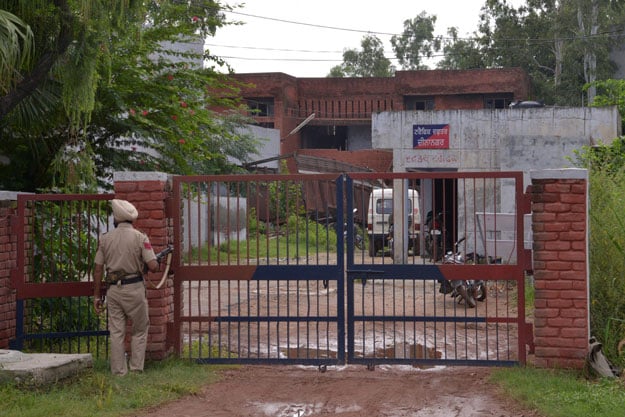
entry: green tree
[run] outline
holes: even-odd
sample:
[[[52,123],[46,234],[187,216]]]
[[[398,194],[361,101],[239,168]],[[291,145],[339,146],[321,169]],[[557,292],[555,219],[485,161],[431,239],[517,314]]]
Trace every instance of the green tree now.
[[[436,16],[428,16],[426,12],[422,11],[419,15],[412,19],[405,20],[403,33],[400,35],[395,35],[391,37],[391,42],[396,56],[403,69],[408,70],[415,70],[428,69],[428,66],[422,64],[423,57],[431,58],[435,52],[439,51],[441,47],[441,38],[434,35],[434,28],[436,21]]]
[[[565,105],[580,105],[583,85],[595,79],[605,79],[613,73],[613,67],[609,59],[610,38],[610,28],[623,22],[622,7],[619,2],[604,0],[561,2],[550,0],[531,0],[515,9],[503,0],[487,0],[482,9],[477,41],[484,56],[485,67],[520,67],[526,69],[533,81],[535,95],[550,104]]]
[[[343,53],[343,63],[330,69],[329,77],[389,77],[393,75],[394,70],[389,59],[385,57],[382,41],[376,35],[365,35],[361,41],[361,50],[351,49],[346,49]]]
[[[604,68],[603,62],[609,61],[609,47],[615,42],[610,37],[600,36],[600,31],[608,32],[614,27],[622,26],[625,21],[625,7],[622,2],[611,0],[593,0],[587,1],[577,0],[576,4],[577,34],[577,42],[576,47],[580,50],[582,57],[584,82],[591,85],[587,90],[587,102],[593,102],[596,91],[592,84],[596,80],[604,78],[606,74],[600,71],[599,65]],[[609,67],[611,72],[614,68]]]
[[[625,80],[615,79],[607,79],[609,80],[598,81],[585,85],[584,89],[594,88],[596,92],[593,101],[589,104],[594,107],[607,106],[617,106],[621,118],[622,130],[625,129]]]
[[[168,7],[148,8],[154,24],[142,30],[140,44],[131,37],[120,39],[112,44],[111,76],[98,87],[97,98],[100,105],[93,114],[94,122],[87,131],[87,143],[93,145],[95,154],[102,156],[98,169],[101,177],[112,170],[126,169],[141,170],[158,170],[180,174],[207,174],[231,172],[234,168],[228,157],[246,161],[258,146],[251,138],[238,133],[238,127],[248,120],[237,111],[238,102],[213,93],[231,91],[231,97],[236,95],[227,76],[218,71],[220,61],[214,57],[210,68],[202,68],[204,37],[213,35],[217,28],[224,24],[221,9],[217,7],[199,9],[189,8],[172,3]],[[196,34],[200,18],[208,27]],[[212,109],[233,109],[227,113],[219,113]]]
[[[22,21],[16,16],[4,10],[0,10],[0,93],[5,94],[19,82],[19,69],[24,66],[27,66],[32,57],[33,47],[33,34],[29,26]]]
[[[586,89],[592,87],[597,91],[591,106],[597,107],[604,106],[610,106],[614,105],[618,107],[619,112],[622,118],[625,119],[625,80],[619,79],[609,79],[602,81],[596,81],[585,86]]]
[[[125,10],[124,25],[110,37],[110,29],[101,34],[94,28],[93,39],[99,39],[97,47],[89,50],[90,55],[83,60],[75,60],[69,50],[62,60],[64,74],[62,78],[56,75],[57,65],[52,68],[41,87],[24,100],[35,100],[39,91],[47,91],[50,98],[44,112],[35,113],[31,123],[24,123],[26,118],[14,117],[17,109],[6,117],[0,127],[3,136],[0,142],[0,152],[11,162],[0,166],[1,188],[30,191],[41,188],[76,186],[73,191],[93,189],[98,180],[106,180],[114,170],[161,170],[174,173],[216,173],[233,169],[228,157],[244,160],[257,146],[249,138],[236,133],[243,120],[235,110],[226,116],[216,113],[213,108],[237,110],[236,101],[220,99],[209,91],[228,91],[231,87],[219,71],[224,61],[203,52],[203,39],[214,34],[216,30],[226,24],[222,5],[217,2],[197,0],[192,2],[161,1],[130,2],[135,8]],[[91,111],[81,113],[62,104],[80,100],[75,89],[64,100],[63,89],[82,76],[89,78]],[[90,76],[81,74],[87,61],[91,63],[88,67]],[[45,26],[38,22],[31,27],[38,28]],[[34,30],[36,40],[43,36]],[[181,49],[181,45],[200,45]],[[202,69],[203,59],[210,64]],[[41,10],[59,11],[41,6]],[[37,43],[37,50],[46,46]],[[76,126],[75,119],[84,120]]]
[[[104,46],[113,33],[119,33],[125,29],[125,18],[143,9],[143,2],[121,0],[107,1],[101,0],[74,2],[67,0],[0,0],[0,9],[17,16],[30,27],[34,36],[34,46],[31,60],[23,61],[15,69],[11,88],[5,91],[0,98],[0,121],[4,120],[16,107],[21,106],[12,116],[23,118],[19,121],[28,123],[39,117],[46,111],[58,105],[62,105],[71,121],[77,126],[88,117],[94,106],[94,85],[97,80],[96,62],[107,50]]]
[[[462,39],[458,37],[458,28],[452,27],[447,30],[448,37],[443,43],[442,49],[444,58],[437,63],[437,68],[441,69],[450,70],[486,68],[486,64],[479,44],[475,38],[470,38]]]

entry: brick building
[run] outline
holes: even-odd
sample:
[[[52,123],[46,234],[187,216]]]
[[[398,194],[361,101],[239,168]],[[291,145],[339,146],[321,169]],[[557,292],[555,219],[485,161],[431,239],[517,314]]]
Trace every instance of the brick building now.
[[[372,149],[372,114],[381,112],[419,110],[465,110],[506,108],[513,101],[529,98],[530,82],[526,73],[518,68],[500,69],[400,71],[390,78],[298,78],[282,73],[264,73],[234,74],[233,78],[246,85],[241,91],[241,97],[255,113],[252,114],[259,126],[278,129],[280,133],[280,155],[289,160],[289,171],[352,171],[357,170],[392,171],[392,151]]]

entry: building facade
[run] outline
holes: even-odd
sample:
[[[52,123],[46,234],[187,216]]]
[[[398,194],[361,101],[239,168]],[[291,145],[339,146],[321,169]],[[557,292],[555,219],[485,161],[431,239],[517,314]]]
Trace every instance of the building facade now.
[[[243,84],[240,95],[252,111],[251,115],[259,126],[280,130],[280,156],[287,159],[290,172],[303,171],[309,172],[319,171],[328,165],[327,159],[335,161],[337,171],[357,170],[392,171],[392,152],[372,149],[372,115],[385,112],[432,110],[466,110],[507,108],[511,102],[528,99],[530,94],[530,82],[526,73],[517,67],[504,69],[399,71],[392,78],[298,78],[282,73],[256,73],[231,75],[235,80]]]

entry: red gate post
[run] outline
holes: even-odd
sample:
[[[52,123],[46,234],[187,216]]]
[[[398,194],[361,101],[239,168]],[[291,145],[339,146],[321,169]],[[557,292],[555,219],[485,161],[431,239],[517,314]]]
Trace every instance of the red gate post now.
[[[12,284],[11,272],[16,268],[17,258],[17,236],[12,232],[11,219],[15,217],[17,210],[17,192],[0,192],[0,349],[8,349],[10,340],[14,338],[16,333],[16,293]]]
[[[170,195],[171,189],[170,177],[166,173],[152,172],[116,172],[113,177],[114,181],[114,189],[116,198],[127,200],[135,205],[140,215],[134,224],[137,229],[147,234],[156,253],[160,251],[173,241],[173,231],[171,227],[171,221],[166,212],[166,201]],[[155,288],[161,279],[161,273],[148,273],[147,295],[149,304],[150,326],[146,354],[147,358],[157,360],[164,359],[173,352],[173,348],[168,341],[167,328],[169,323],[173,322],[173,287],[172,280],[168,279],[160,289]],[[161,266],[161,272],[165,267],[164,262]]]
[[[578,169],[531,171],[532,228],[533,232],[533,265],[535,284],[535,361],[537,366],[580,369],[584,366],[588,348],[590,326],[589,321],[589,304],[588,231],[588,174],[586,170]]]

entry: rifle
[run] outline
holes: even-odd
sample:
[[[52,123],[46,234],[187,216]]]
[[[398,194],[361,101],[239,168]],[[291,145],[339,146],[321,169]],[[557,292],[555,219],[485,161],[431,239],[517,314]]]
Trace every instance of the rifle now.
[[[164,257],[173,252],[173,250],[174,250],[172,245],[168,245],[168,246],[157,254],[156,255],[156,259],[158,263],[160,263]]]
[[[156,261],[160,264],[163,258],[167,257],[167,261],[165,270],[160,281],[158,285],[154,286],[150,280],[146,280],[151,286],[151,287],[156,289],[160,289],[164,283],[169,273],[171,262],[171,258],[170,254],[172,253],[174,249],[172,245],[168,245],[168,246],[157,254],[156,255]],[[145,265],[145,269],[147,270],[147,265]]]

